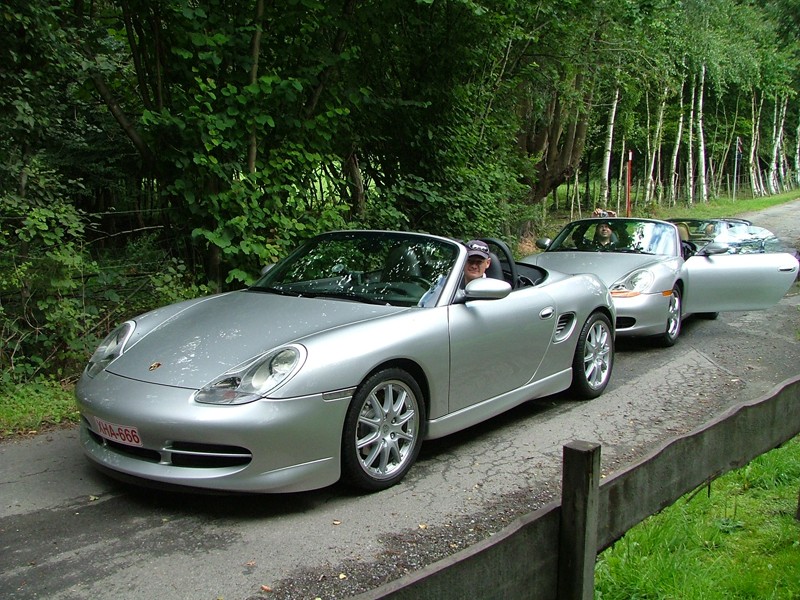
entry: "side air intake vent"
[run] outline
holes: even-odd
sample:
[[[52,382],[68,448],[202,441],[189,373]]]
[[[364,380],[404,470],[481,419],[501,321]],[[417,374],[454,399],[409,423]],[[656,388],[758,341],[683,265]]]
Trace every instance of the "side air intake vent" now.
[[[555,329],[554,338],[554,342],[560,342],[569,337],[574,327],[575,321],[575,315],[572,313],[567,313],[559,315]]]

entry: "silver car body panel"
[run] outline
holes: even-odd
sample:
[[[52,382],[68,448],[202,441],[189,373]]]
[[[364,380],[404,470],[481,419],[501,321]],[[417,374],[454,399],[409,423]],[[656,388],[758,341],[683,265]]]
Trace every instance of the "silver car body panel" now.
[[[792,255],[785,253],[741,254],[695,255],[685,261],[682,276],[685,281],[684,312],[690,313],[767,309],[776,304],[794,283],[798,269],[798,262]]]
[[[340,479],[343,423],[354,392],[373,373],[389,366],[399,367],[415,376],[427,404],[426,439],[435,438],[469,427],[529,400],[565,390],[572,383],[572,364],[581,327],[594,312],[601,311],[614,323],[614,307],[608,290],[596,276],[549,272],[538,285],[509,290],[508,283],[471,287],[476,295],[494,299],[470,299],[459,285],[466,259],[466,249],[458,244],[451,272],[431,287],[440,286],[438,300],[426,306],[400,306],[321,297],[296,297],[261,291],[238,291],[181,303],[139,316],[125,352],[92,378],[86,370],[76,387],[84,452],[90,460],[113,472],[166,484],[218,490],[261,492],[287,492],[324,487]],[[303,362],[296,374],[256,401],[238,405],[200,404],[194,394],[242,365],[290,344],[303,347]],[[107,433],[109,426],[136,432],[139,445],[120,443]],[[438,241],[454,243],[434,236],[416,236],[414,242]]]
[[[209,373],[214,377],[276,347],[300,341],[312,335],[321,335],[340,327],[392,315],[410,309],[313,298],[298,298],[243,290],[209,297],[204,302],[192,304],[191,310],[183,310],[138,337],[124,355],[124,360],[115,361],[106,370],[124,377],[160,384],[197,389],[209,383]],[[242,315],[264,316],[243,321]],[[149,369],[154,362],[162,364],[157,370]]]

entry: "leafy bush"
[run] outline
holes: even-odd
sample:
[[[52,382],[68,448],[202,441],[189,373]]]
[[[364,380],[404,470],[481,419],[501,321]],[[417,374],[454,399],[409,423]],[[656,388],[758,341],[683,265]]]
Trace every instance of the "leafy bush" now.
[[[7,217],[0,224],[0,312],[3,318],[0,333],[0,374],[12,373],[15,380],[25,380],[44,370],[58,377],[65,375],[63,367],[84,354],[83,333],[96,321],[96,315],[86,310],[81,292],[84,280],[97,272],[98,267],[83,248],[84,232],[89,219],[68,200],[68,188],[76,186],[76,182],[64,182],[52,172],[38,166],[34,159],[27,167],[27,196],[23,198],[15,194],[0,195],[0,212]]]
[[[0,381],[0,439],[15,433],[28,433],[40,431],[43,427],[66,423],[76,422],[79,417],[71,385],[65,385],[57,381],[41,378],[33,382],[25,384],[13,384],[8,381]]]

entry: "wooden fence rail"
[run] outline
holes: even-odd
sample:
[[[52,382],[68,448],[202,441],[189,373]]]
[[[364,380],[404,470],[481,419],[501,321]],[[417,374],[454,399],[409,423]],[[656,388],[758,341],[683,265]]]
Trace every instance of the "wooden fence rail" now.
[[[357,600],[482,599],[591,600],[594,588],[594,566],[597,553],[607,548],[645,518],[672,504],[683,495],[722,474],[745,465],[757,457],[800,434],[800,379],[800,375],[782,383],[760,399],[738,405],[690,433],[673,439],[628,468],[613,474],[600,483],[600,446],[579,440],[565,446],[562,482],[562,499],[521,517],[493,536],[409,575],[357,596]]]

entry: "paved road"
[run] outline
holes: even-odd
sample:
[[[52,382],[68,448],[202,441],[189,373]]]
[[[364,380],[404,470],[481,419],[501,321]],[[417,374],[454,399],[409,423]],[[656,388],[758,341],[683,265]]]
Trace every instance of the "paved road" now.
[[[81,456],[74,428],[46,434],[31,439],[0,444],[0,596],[10,599],[150,599],[343,598],[376,586],[386,577],[413,570],[486,537],[520,515],[540,506],[559,492],[561,446],[577,438],[602,443],[602,471],[610,473],[675,435],[685,432],[737,402],[757,398],[800,371],[800,290],[797,286],[770,311],[722,314],[717,321],[689,319],[676,347],[661,350],[641,343],[620,343],[614,376],[606,394],[590,403],[555,397],[532,402],[484,425],[425,445],[418,463],[401,485],[374,495],[357,495],[339,486],[315,492],[276,496],[198,496],[146,491],[116,483],[93,470]],[[800,230],[800,201],[780,208],[774,223],[770,211],[750,217],[791,240]]]

